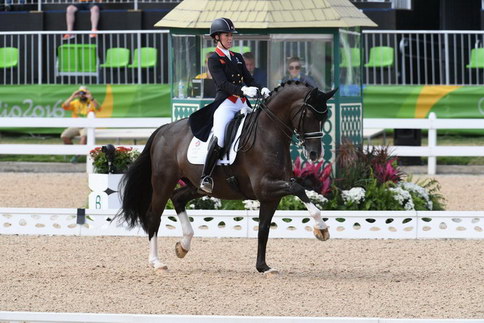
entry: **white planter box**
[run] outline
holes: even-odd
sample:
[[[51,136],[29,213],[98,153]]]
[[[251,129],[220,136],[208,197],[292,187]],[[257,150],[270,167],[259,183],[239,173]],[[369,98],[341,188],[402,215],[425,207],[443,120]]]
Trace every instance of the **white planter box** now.
[[[119,209],[121,206],[121,202],[120,197],[118,191],[118,187],[123,174],[89,174],[88,182],[90,190],[92,191],[89,195],[89,209]]]

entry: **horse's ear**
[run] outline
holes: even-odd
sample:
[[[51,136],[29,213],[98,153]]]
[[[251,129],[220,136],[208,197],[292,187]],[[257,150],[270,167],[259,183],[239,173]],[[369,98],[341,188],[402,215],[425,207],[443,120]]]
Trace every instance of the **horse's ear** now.
[[[309,93],[309,97],[313,97],[319,92],[321,92],[317,89],[319,88],[313,88]]]
[[[338,88],[336,88],[330,91],[331,92],[324,93],[324,97],[326,101],[330,99],[338,90]]]

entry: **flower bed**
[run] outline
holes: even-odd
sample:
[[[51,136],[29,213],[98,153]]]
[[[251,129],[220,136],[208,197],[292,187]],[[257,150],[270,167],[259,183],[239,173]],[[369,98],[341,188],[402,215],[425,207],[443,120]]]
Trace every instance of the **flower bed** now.
[[[296,159],[293,170],[296,181],[304,187],[309,198],[319,209],[328,210],[411,210],[421,211],[444,210],[444,197],[439,193],[440,185],[436,180],[430,179],[412,182],[412,176],[405,176],[397,166],[397,157],[390,155],[386,148],[380,149],[366,150],[345,142],[340,148],[336,165],[339,172],[334,172],[332,164],[323,165],[323,161],[315,164]],[[257,210],[259,206],[259,201],[226,201],[211,197],[205,197],[190,202],[188,209],[236,209]],[[295,196],[286,196],[280,202],[278,210],[306,210],[305,205]]]

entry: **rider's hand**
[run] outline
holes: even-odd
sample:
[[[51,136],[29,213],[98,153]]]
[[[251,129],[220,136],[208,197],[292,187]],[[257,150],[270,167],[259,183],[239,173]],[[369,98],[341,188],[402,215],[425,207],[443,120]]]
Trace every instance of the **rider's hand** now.
[[[245,106],[239,111],[243,114],[247,114],[252,112],[252,109],[250,107],[246,106]]]
[[[270,90],[268,88],[264,87],[265,88],[262,88],[261,93],[265,99],[266,98],[270,95]]]
[[[243,86],[242,89],[241,89],[244,95],[250,97],[255,97],[257,94],[258,88],[256,87],[249,87]]]

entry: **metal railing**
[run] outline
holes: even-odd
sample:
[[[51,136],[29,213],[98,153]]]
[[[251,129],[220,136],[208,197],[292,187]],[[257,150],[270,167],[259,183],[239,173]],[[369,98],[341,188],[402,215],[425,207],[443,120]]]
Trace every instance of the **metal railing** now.
[[[142,30],[132,31],[125,31],[97,31],[97,37],[91,38],[89,31],[74,31],[68,33],[73,35],[73,39],[63,40],[66,31],[4,32],[0,33],[0,47],[18,48],[18,62],[9,67],[0,69],[0,85],[43,84],[148,84],[168,83],[168,30]],[[114,61],[108,62],[108,52],[118,48],[127,49],[128,53],[128,63],[119,63],[120,54],[113,55]]]
[[[44,9],[43,5],[63,5],[63,6],[74,3],[72,0],[3,0],[5,1],[0,0],[0,4],[4,4],[6,9],[12,9],[16,10],[16,6],[23,6],[27,5],[32,6],[36,6],[37,11],[41,11]],[[97,1],[103,4],[115,5],[118,4],[127,4],[132,5],[132,9],[138,9],[140,3],[144,4],[145,3],[177,4],[184,0],[103,0],[101,1]]]
[[[99,31],[96,38],[89,38],[90,31],[77,31],[71,32],[75,37],[67,41],[63,40],[64,31],[18,32],[0,32],[0,47],[13,47],[18,49],[18,62],[9,67],[0,69],[0,85],[25,84],[100,84],[108,83],[115,84],[168,83],[168,30],[144,30],[126,31]],[[484,85],[484,31],[394,31],[364,30],[363,36],[362,62],[367,63],[371,57],[372,47],[390,48],[392,52],[389,63],[383,66],[373,65],[364,64],[365,77],[363,83],[369,85]],[[113,48],[125,48],[129,50],[129,67],[105,67],[108,51]],[[140,55],[137,62],[133,62],[135,52],[145,47],[156,48],[156,62],[148,67],[143,67]],[[78,47],[76,52],[72,47]]]
[[[404,85],[484,85],[484,56],[479,56],[478,52],[484,49],[484,31],[398,31],[364,30],[363,35],[363,61],[368,62],[371,57],[371,48],[390,47],[393,52],[390,64],[382,67],[368,67],[365,63],[365,84],[372,85],[387,85],[391,84]]]

